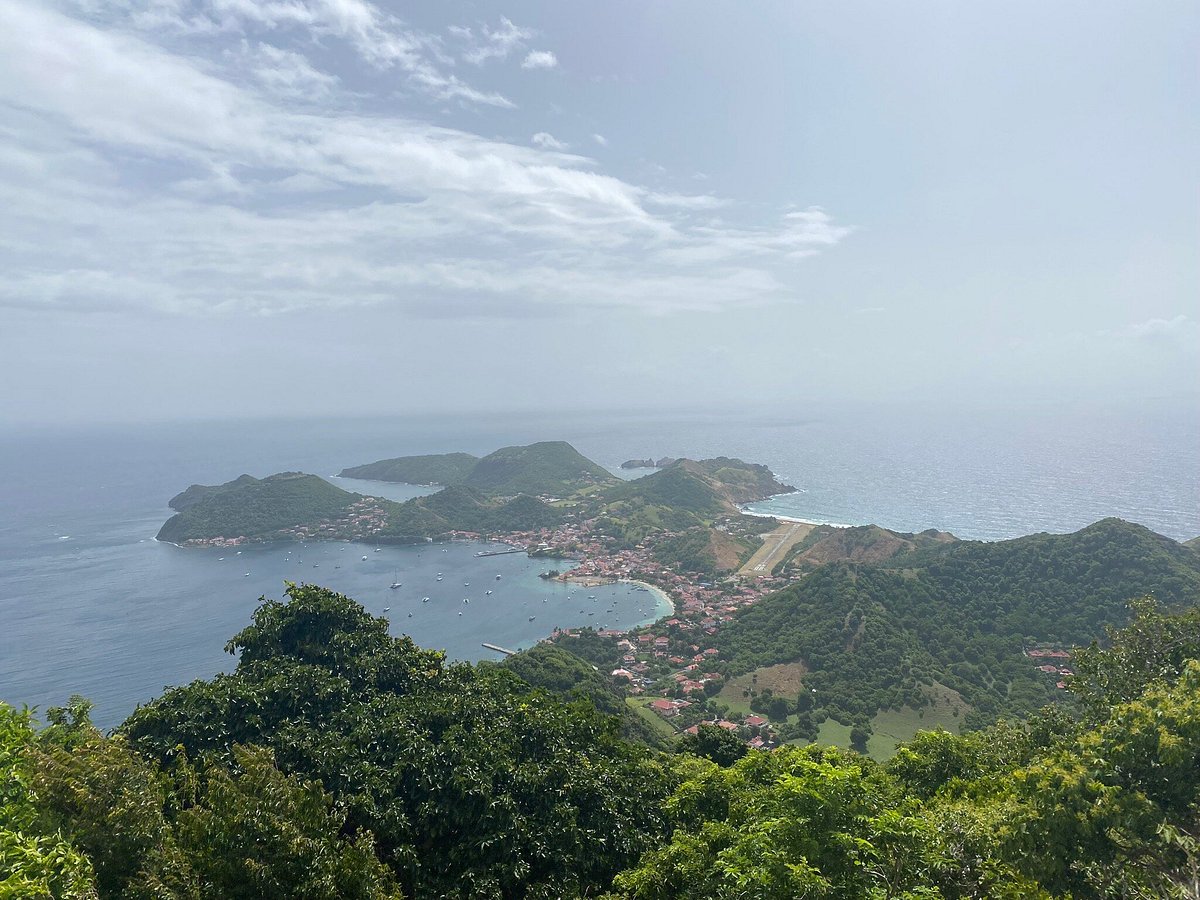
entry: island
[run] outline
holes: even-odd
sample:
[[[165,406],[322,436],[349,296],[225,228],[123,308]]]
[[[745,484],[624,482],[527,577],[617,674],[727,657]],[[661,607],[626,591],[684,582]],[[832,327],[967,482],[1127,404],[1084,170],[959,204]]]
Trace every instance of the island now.
[[[536,557],[571,560],[570,565],[548,567],[542,576],[586,584],[621,580],[661,588],[673,601],[673,614],[649,626],[630,629],[574,629],[555,632],[550,640],[613,678],[636,708],[676,734],[714,723],[762,746],[811,739],[864,747],[884,759],[922,725],[956,732],[1006,716],[1022,717],[1063,695],[1073,674],[1071,649],[1100,636],[1105,625],[1126,621],[1128,601],[1147,593],[1172,606],[1200,597],[1200,555],[1194,542],[1180,543],[1121,520],[1106,519],[1070,535],[1034,535],[1003,542],[963,541],[944,531],[900,532],[873,525],[839,527],[747,515],[744,505],[791,490],[764,466],[728,457],[680,459],[637,480],[620,480],[561,441],[500,449],[477,460],[455,483],[434,494],[399,503],[344,490],[310,474],[284,473],[260,479],[245,475],[220,486],[193,485],[170,501],[177,511],[159,535],[187,547],[278,540],[369,540],[376,544],[495,539]]]
[[[679,461],[677,458],[665,457],[661,457],[657,461],[652,458],[636,459],[626,460],[620,464],[620,469],[661,468],[665,468]]]

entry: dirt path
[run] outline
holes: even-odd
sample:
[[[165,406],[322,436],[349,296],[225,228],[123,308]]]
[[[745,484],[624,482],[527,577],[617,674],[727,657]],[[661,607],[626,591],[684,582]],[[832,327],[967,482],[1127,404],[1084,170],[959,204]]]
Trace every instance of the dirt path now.
[[[775,530],[765,536],[763,544],[738,572],[739,575],[748,576],[769,575],[774,567],[794,545],[803,540],[813,529],[814,525],[802,523],[783,523]]]

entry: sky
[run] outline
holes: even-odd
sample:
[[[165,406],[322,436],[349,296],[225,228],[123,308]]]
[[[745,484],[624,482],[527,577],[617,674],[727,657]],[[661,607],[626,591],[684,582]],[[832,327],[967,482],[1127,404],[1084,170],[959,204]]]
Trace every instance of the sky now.
[[[0,0],[0,424],[557,408],[791,408],[809,405],[1198,401],[1200,377],[1200,4],[1185,2],[710,2],[703,0],[606,0],[602,3],[319,0]]]

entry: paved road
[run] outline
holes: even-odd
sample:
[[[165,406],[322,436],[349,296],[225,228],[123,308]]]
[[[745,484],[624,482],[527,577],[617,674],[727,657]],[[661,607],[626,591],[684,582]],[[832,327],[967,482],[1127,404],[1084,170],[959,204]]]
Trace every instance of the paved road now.
[[[740,570],[741,575],[768,575],[790,548],[800,541],[812,530],[814,526],[802,523],[785,523],[767,536],[763,545]]]

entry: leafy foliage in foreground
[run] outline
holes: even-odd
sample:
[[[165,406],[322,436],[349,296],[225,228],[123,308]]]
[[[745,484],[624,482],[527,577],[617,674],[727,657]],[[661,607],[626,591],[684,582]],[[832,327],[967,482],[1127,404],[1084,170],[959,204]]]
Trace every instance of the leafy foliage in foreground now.
[[[860,898],[1197,898],[1200,887],[1200,661],[1192,659],[1146,682],[1133,698],[1121,685],[1079,723],[1051,711],[1022,726],[1004,723],[960,737],[942,731],[923,733],[884,767],[854,753],[812,746],[749,754],[727,767],[685,756],[678,767],[679,785],[665,804],[672,828],[672,838],[615,880],[615,896],[633,898],[759,898],[817,897]],[[1200,641],[1200,618],[1164,616],[1149,602],[1137,607],[1131,634],[1175,634]],[[1149,662],[1161,651],[1120,634],[1115,651],[1091,650],[1097,669],[1108,669],[1137,643],[1149,652],[1140,662]]]
[[[621,743],[587,700],[565,705],[498,666],[445,666],[440,656],[387,636],[386,625],[343,597],[315,587],[292,587],[288,604],[266,603],[230,645],[243,653],[235,673],[170,691],[107,739],[90,725],[84,700],[49,714],[50,725],[38,733],[28,715],[0,705],[0,897],[157,900],[290,897],[312,900],[392,900],[404,896],[491,897],[740,898],[1012,898],[1197,900],[1200,886],[1200,611],[1165,614],[1150,599],[1136,602],[1131,625],[1079,654],[1079,720],[1056,707],[1021,723],[1003,722],[963,736],[925,731],[882,766],[852,752],[813,746],[753,752],[721,730],[705,728],[670,757]],[[552,655],[530,662],[530,676],[562,688],[571,662]]]
[[[618,739],[615,721],[599,715],[589,703],[564,704],[500,667],[446,666],[441,655],[388,635],[386,620],[373,618],[349,599],[313,586],[291,586],[288,604],[268,601],[255,613],[254,624],[233,638],[228,649],[242,653],[235,673],[173,690],[129,718],[121,732],[136,750],[167,766],[183,747],[189,758],[208,757],[233,765],[236,744],[270,747],[284,773],[318,782],[345,807],[348,827],[373,833],[378,853],[396,873],[406,893],[421,896],[554,896],[594,890],[635,859],[659,832],[657,798],[665,785],[663,769],[643,750]]]

